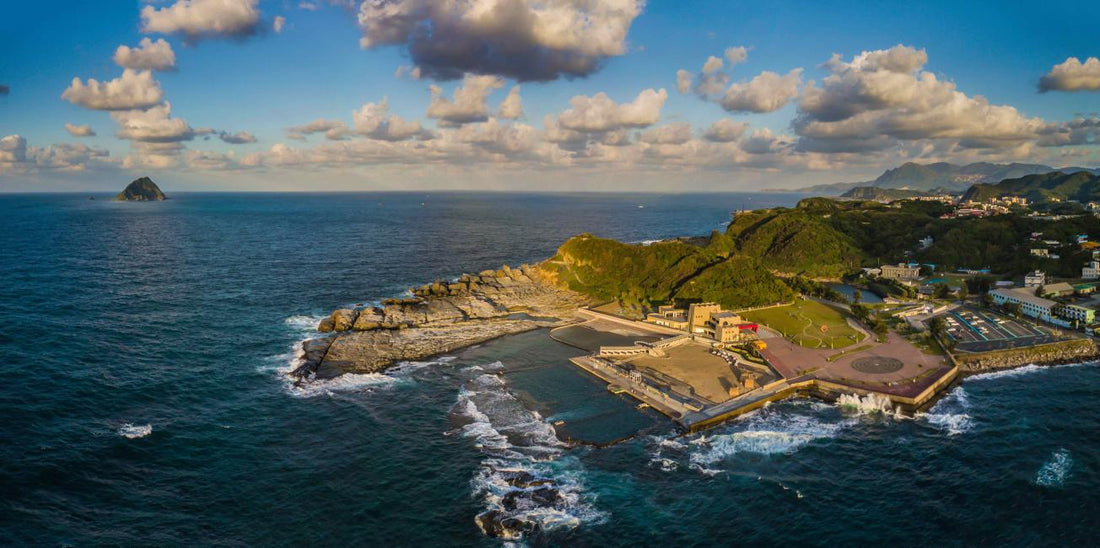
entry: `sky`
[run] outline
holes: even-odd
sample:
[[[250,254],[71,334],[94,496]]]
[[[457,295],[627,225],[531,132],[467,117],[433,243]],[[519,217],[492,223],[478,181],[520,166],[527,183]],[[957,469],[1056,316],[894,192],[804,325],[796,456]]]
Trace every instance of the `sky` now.
[[[744,191],[870,179],[905,162],[1035,162],[1056,166],[1100,167],[1100,4],[1087,2],[764,2],[641,0],[121,0],[106,2],[13,2],[0,9],[0,192],[107,191],[147,174],[168,190],[287,190]]]

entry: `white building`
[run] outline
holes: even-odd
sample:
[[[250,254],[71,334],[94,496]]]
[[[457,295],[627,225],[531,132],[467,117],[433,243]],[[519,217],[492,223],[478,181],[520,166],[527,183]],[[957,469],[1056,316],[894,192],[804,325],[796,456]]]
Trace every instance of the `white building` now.
[[[1043,258],[1049,257],[1049,250],[1045,248],[1032,248],[1030,251],[1031,254],[1038,257],[1045,257]]]
[[[1082,278],[1094,280],[1100,278],[1100,262],[1095,258],[1082,268]]]
[[[1037,270],[1032,273],[1026,275],[1024,281],[1024,287],[1038,287],[1046,284],[1046,277],[1044,271]]]
[[[989,292],[995,304],[1002,305],[1006,303],[1019,304],[1021,314],[1045,321],[1050,322],[1053,316],[1053,309],[1058,303],[1051,300],[1035,296],[1033,289],[1023,288],[997,289]]]

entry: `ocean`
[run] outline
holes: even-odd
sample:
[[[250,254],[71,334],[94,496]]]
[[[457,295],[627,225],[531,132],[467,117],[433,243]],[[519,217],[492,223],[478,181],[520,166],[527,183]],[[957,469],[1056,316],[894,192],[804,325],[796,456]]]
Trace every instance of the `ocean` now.
[[[770,545],[774,544],[1095,545],[1100,513],[1100,369],[1095,364],[1023,369],[974,377],[958,385],[929,412],[908,418],[857,412],[810,400],[779,402],[710,432],[680,437],[665,419],[613,394],[566,361],[578,352],[537,331],[504,338],[427,362],[403,364],[383,374],[350,376],[297,388],[283,374],[296,363],[295,347],[331,309],[400,295],[412,286],[469,272],[545,259],[568,237],[582,232],[636,242],[721,230],[734,209],[792,205],[800,196],[780,194],[580,194],[399,193],[267,194],[181,193],[162,203],[115,203],[106,195],[0,195],[0,362],[5,377],[0,397],[0,545],[501,545],[480,530],[475,516],[492,511],[538,524],[517,542],[532,545]],[[557,492],[549,503],[508,482],[519,473],[554,482]]]

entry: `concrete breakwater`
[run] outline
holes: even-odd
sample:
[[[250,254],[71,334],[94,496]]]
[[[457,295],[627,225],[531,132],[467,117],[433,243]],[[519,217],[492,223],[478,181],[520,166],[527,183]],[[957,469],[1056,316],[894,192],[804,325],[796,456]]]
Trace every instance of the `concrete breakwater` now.
[[[1092,339],[1074,339],[1058,342],[1014,349],[969,354],[964,352],[953,355],[965,375],[974,374],[991,371],[1014,368],[1032,364],[1037,365],[1056,365],[1094,360],[1100,357],[1100,349]]]
[[[571,317],[579,307],[590,303],[587,297],[557,286],[554,279],[536,266],[524,265],[518,268],[503,267],[498,270],[487,270],[475,275],[465,274],[453,282],[437,282],[412,289],[412,298],[386,300],[379,306],[339,309],[321,321],[317,330],[331,335],[303,341],[304,362],[291,374],[300,378],[310,377],[329,378],[345,373],[372,373],[380,371],[400,361],[418,360],[477,344],[505,335],[558,325],[562,319]]]

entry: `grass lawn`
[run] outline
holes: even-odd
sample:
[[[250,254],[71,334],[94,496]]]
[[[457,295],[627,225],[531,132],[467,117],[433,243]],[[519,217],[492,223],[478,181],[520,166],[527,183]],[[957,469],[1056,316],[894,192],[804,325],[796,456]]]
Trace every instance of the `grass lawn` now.
[[[812,300],[797,300],[793,305],[765,309],[743,313],[744,317],[750,321],[763,324],[781,333],[801,346],[809,348],[829,348],[840,349],[860,341],[864,336],[848,325],[843,314],[838,310]],[[821,327],[827,326],[824,332]]]

